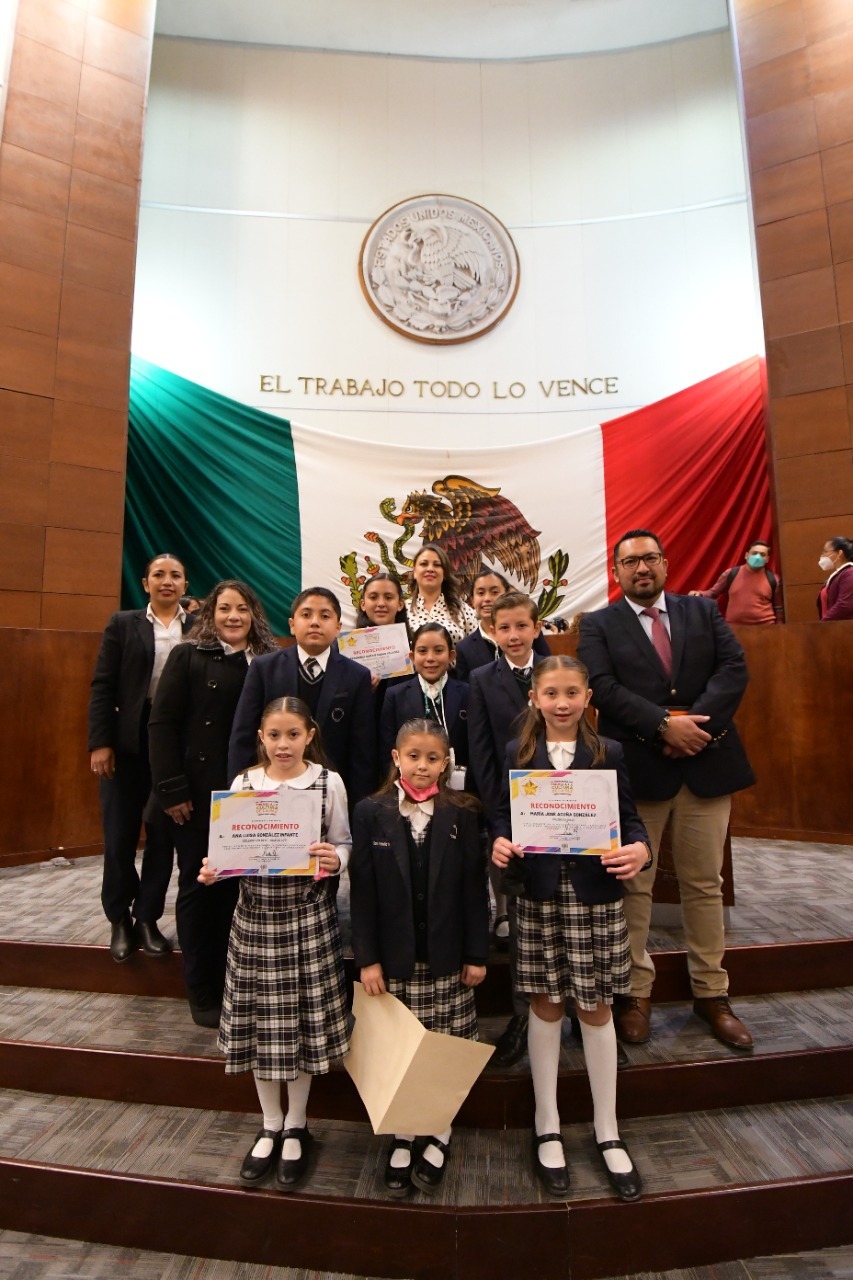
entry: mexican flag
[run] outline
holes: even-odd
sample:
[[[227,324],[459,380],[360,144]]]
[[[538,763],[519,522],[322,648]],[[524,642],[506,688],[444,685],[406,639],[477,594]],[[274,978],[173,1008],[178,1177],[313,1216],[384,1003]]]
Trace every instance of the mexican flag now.
[[[762,368],[757,356],[638,411],[563,437],[496,448],[437,449],[425,444],[378,445],[343,437],[257,411],[137,358],[132,360],[124,554],[124,607],[145,603],[139,580],[147,558],[170,550],[186,563],[192,593],[204,596],[221,577],[244,578],[259,593],[275,630],[286,635],[290,602],[303,586],[324,585],[339,595],[346,625],[352,625],[363,582],[382,569],[406,577],[416,550],[427,540],[442,546],[460,575],[469,579],[481,564],[493,567],[538,601],[541,618],[566,618],[604,606],[615,591],[609,572],[613,543],[630,528],[649,528],[661,536],[669,562],[668,587],[676,591],[708,587],[725,567],[740,563],[748,542],[770,535],[769,485],[762,404]]]

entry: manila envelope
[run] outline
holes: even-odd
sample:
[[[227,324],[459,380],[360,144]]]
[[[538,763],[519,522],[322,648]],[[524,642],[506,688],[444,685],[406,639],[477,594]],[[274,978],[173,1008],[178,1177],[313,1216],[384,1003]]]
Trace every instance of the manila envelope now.
[[[354,983],[353,1011],[356,1021],[344,1066],[353,1080],[368,1113],[375,1134],[439,1134],[448,1129],[469,1092],[494,1051],[494,1046],[428,1031],[405,1005],[389,993],[373,997],[366,995],[361,982]]]

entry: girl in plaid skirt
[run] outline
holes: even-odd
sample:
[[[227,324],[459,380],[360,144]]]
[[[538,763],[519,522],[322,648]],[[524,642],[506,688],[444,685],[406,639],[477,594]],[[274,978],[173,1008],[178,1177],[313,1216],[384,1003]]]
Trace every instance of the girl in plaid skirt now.
[[[348,1050],[347,1008],[341,940],[329,878],[346,867],[351,844],[346,795],[340,776],[325,769],[318,729],[305,702],[288,696],[271,702],[264,710],[258,735],[260,765],[234,778],[232,790],[314,789],[321,793],[321,840],[311,845],[323,877],[313,880],[304,876],[243,876],[230,937],[218,1048],[226,1055],[226,1073],[253,1070],[264,1122],[241,1166],[240,1181],[246,1186],[258,1186],[274,1169],[277,1188],[288,1192],[306,1176],[310,1139],[305,1115],[312,1076],[326,1073]],[[205,861],[199,879],[210,884],[216,877]],[[281,1081],[287,1081],[287,1114],[282,1114]]]
[[[397,733],[392,770],[382,790],[357,804],[353,818],[353,852],[350,864],[351,902],[354,959],[367,995],[378,995],[386,991],[398,997],[429,1030],[476,1040],[477,1026],[473,989],[483,981],[488,950],[488,909],[486,864],[478,829],[475,800],[447,788],[450,765],[448,739],[436,720],[421,718],[407,721]],[[392,1194],[405,1197],[413,1183],[426,1193],[434,1191],[443,1179],[451,1134],[429,1135],[418,1160],[413,1159],[414,1135],[394,1135],[385,1171],[385,1185]]]
[[[567,999],[572,999],[579,1019],[594,1108],[594,1138],[611,1186],[624,1201],[638,1199],[642,1183],[618,1130],[616,1115],[617,1047],[611,1010],[614,994],[630,992],[630,955],[620,882],[634,877],[652,859],[646,831],[634,805],[620,744],[597,736],[585,716],[591,695],[586,667],[574,658],[554,655],[534,667],[529,707],[518,738],[508,744],[492,860],[504,871],[505,891],[517,895],[518,945],[517,979],[519,990],[531,993],[528,1045],[535,1100],[534,1167],[547,1192],[562,1197],[568,1193],[569,1179],[556,1099],[562,1020]],[[518,768],[553,770],[608,769],[617,773],[621,835],[625,845],[601,856],[527,855],[511,841],[509,771]]]

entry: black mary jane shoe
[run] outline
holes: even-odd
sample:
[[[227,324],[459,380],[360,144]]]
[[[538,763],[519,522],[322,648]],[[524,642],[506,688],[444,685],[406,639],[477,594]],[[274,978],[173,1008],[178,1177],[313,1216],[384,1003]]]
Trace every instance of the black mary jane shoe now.
[[[312,1140],[306,1125],[301,1128],[284,1129],[282,1135],[282,1152],[284,1145],[284,1141],[289,1138],[299,1140],[301,1149],[299,1157],[295,1159],[286,1159],[283,1155],[279,1158],[276,1173],[276,1187],[282,1191],[289,1191],[295,1188],[304,1178],[308,1170],[309,1158],[309,1152]]]
[[[239,1175],[241,1186],[253,1188],[262,1184],[271,1172],[279,1156],[281,1147],[281,1131],[273,1131],[261,1128],[258,1132],[249,1151],[243,1161]],[[272,1147],[270,1152],[267,1156],[257,1157],[252,1154],[257,1143],[264,1138],[272,1140]]]
[[[164,957],[172,952],[172,943],[161,932],[156,923],[136,921],[136,931],[141,948],[146,955],[154,957]]]
[[[596,1146],[600,1155],[608,1180],[619,1198],[626,1202],[636,1201],[642,1196],[642,1181],[624,1142],[620,1140],[612,1140],[601,1142],[596,1141]],[[603,1152],[609,1149],[619,1149],[625,1152],[631,1162],[632,1167],[630,1171],[625,1173],[612,1172],[607,1163]]]
[[[412,1190],[413,1141],[395,1138],[392,1143],[385,1168],[383,1178],[384,1185],[390,1195],[401,1198],[405,1197]],[[402,1166],[396,1166],[392,1164],[392,1157],[398,1151],[405,1151],[409,1153],[409,1164]]]
[[[565,1154],[565,1149],[562,1134],[556,1133],[538,1135],[533,1133],[533,1153],[535,1173],[547,1193],[555,1197],[564,1198],[568,1195],[570,1184],[569,1172],[565,1164],[555,1168],[545,1166],[539,1158],[539,1148],[545,1143],[552,1141],[560,1142]]]
[[[425,1145],[436,1147],[444,1156],[443,1164],[439,1167],[434,1165],[422,1154],[411,1170],[411,1181],[418,1189],[427,1194],[434,1193],[440,1186],[445,1174],[449,1151],[449,1146],[433,1136],[428,1139]]]

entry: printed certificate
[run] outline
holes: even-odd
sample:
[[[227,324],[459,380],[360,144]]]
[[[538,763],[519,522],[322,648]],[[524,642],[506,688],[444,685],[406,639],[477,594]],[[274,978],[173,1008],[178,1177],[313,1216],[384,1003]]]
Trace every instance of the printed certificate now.
[[[338,640],[339,649],[342,654],[367,667],[372,676],[383,678],[415,674],[410,657],[410,643],[404,622],[377,627],[369,627],[352,630],[339,635]]]
[[[224,791],[212,793],[208,863],[221,876],[248,875],[295,875],[316,877],[318,870],[317,857],[308,853],[310,845],[321,838],[321,795],[319,791],[283,786],[274,791]]]
[[[521,846],[525,853],[544,854],[600,855],[614,851],[621,846],[618,801],[617,775],[615,770],[588,769],[584,770],[510,770],[510,786],[512,842]]]

